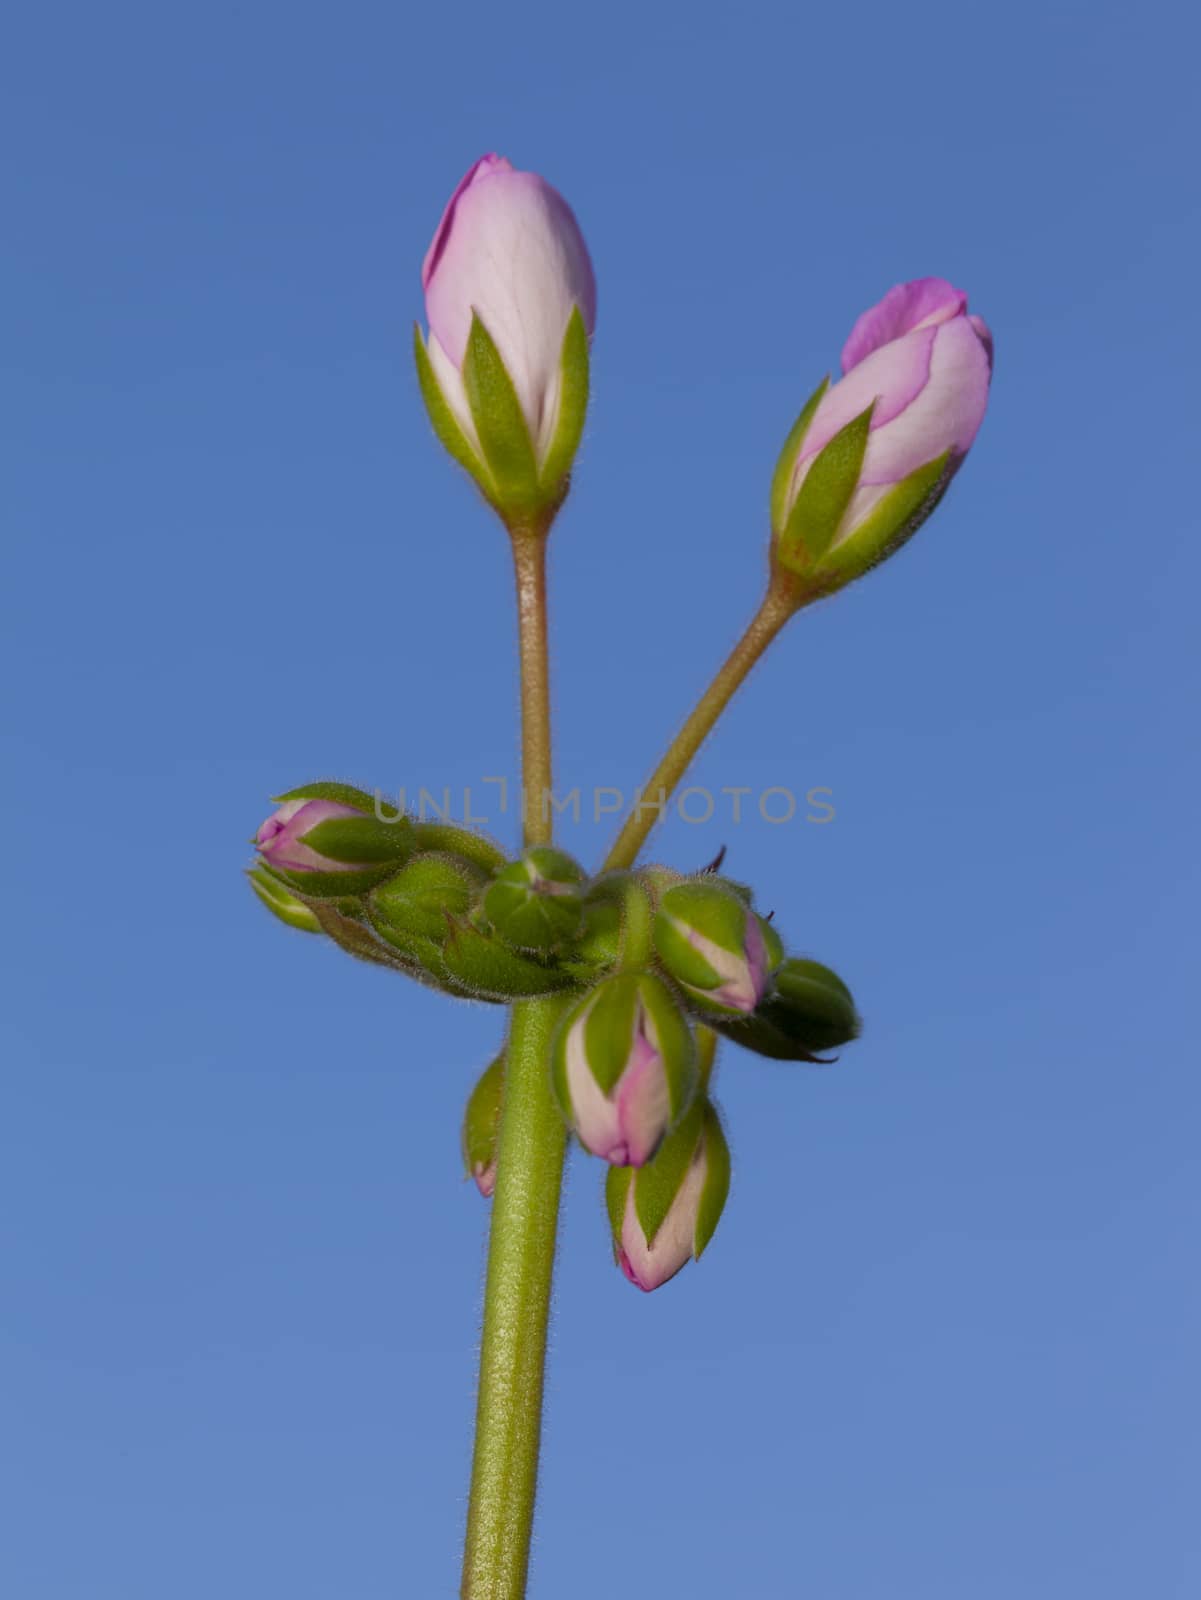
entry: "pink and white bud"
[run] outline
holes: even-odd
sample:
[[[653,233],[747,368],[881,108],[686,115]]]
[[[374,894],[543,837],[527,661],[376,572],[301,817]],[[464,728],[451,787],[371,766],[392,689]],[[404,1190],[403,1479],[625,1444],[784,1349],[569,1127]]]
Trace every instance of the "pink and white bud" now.
[[[264,860],[277,869],[295,873],[318,872],[324,873],[356,871],[358,864],[335,860],[322,855],[304,842],[307,834],[321,823],[336,819],[361,818],[364,814],[354,807],[326,799],[295,799],[283,803],[259,828],[255,841],[256,848]]]
[[[772,513],[778,535],[787,523],[813,463],[837,433],[872,406],[869,431],[856,486],[835,528],[821,541],[832,559],[866,524],[887,496],[921,469],[946,457],[940,484],[943,488],[969,451],[983,420],[989,394],[993,347],[992,336],[982,319],[967,312],[967,294],[940,278],[925,278],[898,285],[858,318],[842,351],[843,379],[823,393],[801,435],[794,461],[780,464],[788,470]],[[895,545],[911,528],[869,533],[876,555],[887,553],[888,535]]]
[[[586,1023],[582,1020],[573,1027],[567,1041],[567,1074],[576,1131],[583,1145],[593,1154],[617,1165],[640,1166],[649,1159],[660,1143],[669,1121],[669,1096],[662,1058],[645,1016],[640,1017],[625,1066],[610,1093],[601,1090],[588,1063],[585,1039]]]
[[[696,1042],[679,1008],[663,981],[652,975],[622,973],[604,981],[568,1014],[557,1038],[553,1058],[553,1081],[562,1110],[587,1151],[615,1165],[637,1167],[649,1161],[693,1098],[697,1085]]]
[[[452,194],[425,258],[422,273],[429,333],[428,353],[439,388],[469,443],[482,454],[462,374],[473,314],[478,316],[498,351],[513,383],[539,466],[546,457],[558,423],[564,340],[573,309],[578,307],[588,336],[593,332],[596,315],[596,285],[588,251],[573,213],[564,198],[538,174],[515,170],[506,158],[488,153],[474,164]]]
[[[759,917],[736,894],[716,880],[705,878],[675,884],[663,893],[653,926],[656,952],[671,977],[702,1009],[725,1014],[748,1014],[754,1011],[768,988],[771,972],[782,957],[782,951],[769,951]]]
[[[698,1126],[691,1114],[649,1168],[634,1173],[611,1172],[607,1188],[617,1263],[628,1280],[646,1293],[652,1291],[674,1277],[690,1260],[699,1259],[716,1228],[728,1194],[730,1175],[729,1151],[714,1107],[706,1104]],[[663,1183],[658,1181],[649,1195],[639,1192],[666,1162],[672,1170],[666,1186],[670,1198],[664,1211]],[[692,1151],[672,1149],[672,1142],[688,1139]],[[680,1158],[687,1160],[681,1171]]]

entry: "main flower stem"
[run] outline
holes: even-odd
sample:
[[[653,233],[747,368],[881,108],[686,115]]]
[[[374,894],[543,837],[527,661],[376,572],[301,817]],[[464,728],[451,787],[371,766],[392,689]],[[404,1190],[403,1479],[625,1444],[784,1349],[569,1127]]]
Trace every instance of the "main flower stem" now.
[[[514,1004],[508,1039],[488,1259],[471,1488],[461,1590],[462,1600],[520,1600],[525,1595],[540,1443],[545,1358],[557,1227],[567,1134],[551,1092],[548,1066],[552,1035],[566,1000],[555,996]],[[513,550],[517,588],[521,673],[524,838],[528,845],[550,840],[551,748],[545,578],[545,537],[514,533]]]
[[[639,803],[627,818],[604,864],[604,870],[631,867],[666,805],[667,801],[727,705],[801,602],[796,582],[780,571],[774,574],[762,604],[722,667],[664,754],[651,777],[640,793]]]
[[[514,1006],[508,1043],[488,1262],[472,1482],[461,1593],[463,1600],[520,1600],[525,1594],[540,1441],[545,1355],[566,1132],[550,1091],[548,1065],[551,1036],[565,1001],[557,998],[524,1001]]]

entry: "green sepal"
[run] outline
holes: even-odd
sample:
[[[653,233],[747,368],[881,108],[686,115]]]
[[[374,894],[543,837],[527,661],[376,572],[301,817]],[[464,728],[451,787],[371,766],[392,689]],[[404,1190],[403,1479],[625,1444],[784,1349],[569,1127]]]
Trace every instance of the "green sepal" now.
[[[777,556],[785,567],[806,572],[829,548],[859,483],[875,405],[875,401],[834,435],[811,462],[779,541]]]
[[[707,881],[719,884],[734,895],[747,907],[751,907],[754,897],[754,892],[751,886],[742,883],[724,876],[719,876],[715,874],[706,873],[701,876]]]
[[[495,487],[494,500],[505,516],[519,518],[535,510],[540,500],[537,468],[528,426],[509,373],[492,338],[478,315],[474,311],[462,371],[464,386],[479,440]]]
[[[617,964],[621,950],[623,923],[621,907],[618,901],[606,897],[590,895],[585,901],[583,923],[580,933],[572,948],[562,959],[564,969],[586,982],[611,969]]]
[[[532,845],[525,849],[520,860],[526,864],[532,880],[541,880],[574,888],[584,885],[586,881],[586,874],[578,862],[566,852],[551,845]]]
[[[852,581],[885,559],[913,535],[939,503],[951,480],[949,451],[915,471],[892,488],[849,536],[827,551],[811,575],[826,593]],[[827,577],[836,581],[827,584]]]
[[[639,997],[639,974],[619,973],[601,983],[594,992],[584,1026],[584,1051],[589,1068],[599,1089],[608,1097],[628,1064],[633,1044]]]
[[[560,360],[559,412],[554,432],[539,474],[539,485],[544,497],[555,502],[562,497],[582,436],[589,395],[589,340],[580,308],[577,304],[573,309],[565,332]]]
[[[322,933],[321,925],[313,909],[289,892],[276,876],[260,867],[247,870],[247,877],[251,887],[261,902],[284,924],[297,930],[313,933]]]
[[[384,926],[399,935],[420,935],[439,944],[447,935],[447,916],[463,916],[469,911],[485,878],[480,870],[460,857],[437,853],[422,853],[411,858],[400,870],[375,889],[370,896],[368,911],[373,923]]]
[[[707,991],[720,987],[722,977],[688,937],[691,930],[720,948],[742,958],[745,954],[748,916],[753,915],[738,894],[718,880],[702,878],[677,883],[662,894],[654,925],[654,948],[669,975],[704,1006]]]
[[[575,986],[570,975],[554,967],[541,965],[523,956],[469,922],[450,919],[448,923],[448,936],[441,949],[441,961],[447,972],[479,998],[506,1001],[552,994]]]
[[[698,1097],[674,1130],[666,1136],[652,1160],[636,1170],[634,1196],[635,1212],[649,1248],[666,1218],[693,1161],[704,1124],[704,1101]]]
[[[686,1017],[666,983],[653,973],[644,973],[637,977],[638,995],[650,1025],[651,1042],[656,1046],[662,1060],[669,1096],[669,1129],[688,1110],[696,1094],[699,1080],[696,1039]]]
[[[605,1199],[609,1220],[615,1259],[619,1259],[626,1201],[630,1185],[636,1169],[609,1165],[605,1185]]]
[[[706,990],[716,988],[720,983],[720,976],[690,942],[674,921],[659,914],[654,923],[654,942],[656,953],[666,969],[676,981],[691,989]]]
[[[333,904],[319,902],[314,904],[313,909],[323,932],[344,951],[358,959],[402,972],[407,976],[421,978],[420,970],[411,963],[383,947],[370,931],[355,918],[347,915]]]
[[[482,911],[502,939],[520,949],[546,951],[575,940],[583,921],[583,886],[586,878],[580,866],[569,855],[550,846],[533,846],[499,872],[483,896]]]
[[[732,954],[742,955],[745,950],[747,907],[739,896],[718,880],[702,878],[676,883],[661,896],[657,925],[668,920],[688,926],[720,948]]]
[[[467,1176],[474,1176],[477,1168],[490,1166],[495,1159],[502,1100],[505,1059],[503,1053],[493,1060],[480,1076],[470,1094],[465,1108],[461,1134],[461,1146]]]
[[[731,1165],[729,1149],[717,1110],[711,1102],[706,1102],[704,1117],[704,1129],[706,1173],[700,1199],[694,1234],[694,1259],[698,1261],[712,1237],[725,1206],[730,1187]]]
[[[786,520],[789,494],[798,456],[810,424],[819,404],[829,387],[830,377],[826,376],[808,400],[789,433],[779,455],[773,476],[770,498],[771,527],[777,534],[783,531]]]
[[[697,1024],[694,1029],[699,1089],[703,1092],[707,1092],[712,1078],[719,1038],[716,1032],[704,1024]]]
[[[436,436],[453,459],[468,472],[486,497],[493,502],[495,498],[495,487],[487,470],[454,414],[441,389],[420,326],[414,323],[414,352],[420,391]]]
[[[369,817],[334,817],[318,823],[303,833],[303,844],[329,860],[364,866],[380,862],[395,863],[411,855],[414,847],[412,823],[402,815],[394,824]]]
[[[496,1004],[492,995],[480,994],[477,990],[453,977],[448,971],[443,960],[443,947],[439,942],[417,934],[404,934],[391,929],[383,923],[376,921],[372,925],[376,933],[398,961],[402,962],[409,974],[425,985],[456,998],[481,1000]]]
[[[323,780],[304,785],[273,797],[273,803],[278,805],[297,800],[327,800],[360,809],[370,816],[375,815],[377,796],[354,786],[340,782]]]
[[[773,924],[766,918],[755,914],[767,953],[770,968],[774,972],[785,960],[785,948],[781,937]]]
[[[307,902],[353,899],[368,892],[395,870],[395,862],[380,862],[375,867],[332,872],[306,871],[302,873],[276,869],[278,875],[288,887]]]
[[[413,820],[413,838],[415,849],[457,855],[479,867],[486,873],[491,874],[505,865],[507,858],[503,850],[485,835],[453,824],[433,823]]]

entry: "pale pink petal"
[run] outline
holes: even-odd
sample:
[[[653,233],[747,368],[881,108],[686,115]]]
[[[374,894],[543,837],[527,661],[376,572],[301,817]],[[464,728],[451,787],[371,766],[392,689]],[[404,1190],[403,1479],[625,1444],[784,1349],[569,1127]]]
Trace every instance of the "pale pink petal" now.
[[[843,348],[841,362],[844,374],[850,371],[874,351],[916,329],[935,325],[961,314],[967,306],[967,295],[942,278],[930,277],[896,285],[875,305],[859,316]]]
[[[495,342],[514,385],[533,438],[542,451],[553,427],[557,408],[555,392],[564,335],[574,306],[578,304],[589,334],[595,324],[596,288],[588,253],[573,213],[560,195],[535,173],[496,170],[471,183],[458,194],[450,224],[444,235],[425,288],[429,327],[452,363],[461,368],[474,311]]]
[[[860,484],[894,484],[948,450],[958,456],[967,452],[975,438],[986,410],[989,388],[989,365],[987,351],[968,319],[959,317],[935,329],[928,382],[910,404],[881,426],[871,429]]]
[[[566,1040],[566,1073],[573,1123],[582,1145],[593,1154],[605,1159],[614,1159],[617,1154],[624,1158],[626,1139],[620,1124],[616,1103],[602,1092],[588,1064],[585,1048],[585,1029],[587,1018],[587,1012],[573,1023]]]
[[[437,265],[453,224],[456,207],[461,195],[476,182],[497,172],[513,170],[510,162],[505,158],[489,152],[477,160],[460,181],[447,204],[423,261],[422,270],[422,287],[426,288]]]
[[[643,1031],[641,1016],[629,1062],[616,1088],[616,1101],[623,1146],[609,1153],[608,1159],[616,1164],[638,1167],[650,1160],[661,1142],[670,1118],[669,1092],[661,1055]]]
[[[914,331],[874,351],[825,394],[805,435],[798,464],[802,469],[843,427],[875,402],[872,420],[873,431],[883,426],[913,402],[927,384],[937,329],[929,328]],[[799,475],[794,490],[799,487]]]
[[[260,828],[257,845],[260,853],[270,864],[285,870],[334,872],[356,870],[355,864],[336,861],[321,855],[305,843],[302,836],[322,822],[341,817],[360,817],[364,814],[354,807],[330,800],[314,799],[287,802]],[[268,835],[265,831],[281,819],[283,824]]]
[[[435,335],[431,332],[428,339],[427,348],[434,374],[447,404],[471,446],[482,459],[482,452],[460,371],[449,359]]]
[[[990,375],[994,364],[994,341],[990,329],[982,317],[972,313],[968,318],[985,348],[988,359]]]

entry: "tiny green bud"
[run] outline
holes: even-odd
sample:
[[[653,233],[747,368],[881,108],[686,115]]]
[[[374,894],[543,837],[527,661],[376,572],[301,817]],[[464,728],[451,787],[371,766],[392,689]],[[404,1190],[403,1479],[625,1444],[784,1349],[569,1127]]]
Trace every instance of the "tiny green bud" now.
[[[496,1178],[496,1159],[504,1075],[504,1056],[502,1052],[485,1070],[472,1090],[466,1106],[462,1128],[462,1151],[467,1173],[475,1181],[482,1197],[491,1198]]]
[[[535,846],[526,850],[521,858],[503,869],[488,888],[483,899],[483,913],[502,938],[517,948],[544,952],[575,939],[583,922],[583,888],[586,874],[570,856],[549,846]]]
[[[259,900],[282,922],[291,927],[303,931],[317,933],[322,931],[321,925],[314,911],[290,892],[279,878],[261,866],[248,870],[247,876],[251,886]]]

